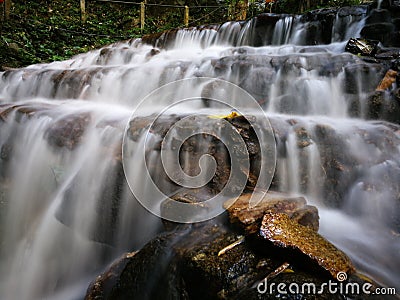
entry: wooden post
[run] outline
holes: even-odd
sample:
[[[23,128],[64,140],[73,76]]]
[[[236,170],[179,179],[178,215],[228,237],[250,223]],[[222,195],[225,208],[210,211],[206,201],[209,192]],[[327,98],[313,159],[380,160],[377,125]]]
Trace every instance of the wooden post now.
[[[189,23],[189,7],[187,6],[185,6],[184,21],[185,28],[186,27],[188,27]]]
[[[140,5],[140,17],[141,31],[145,30],[144,29],[145,23],[145,2],[141,2]]]
[[[5,0],[4,5],[4,9],[5,19],[8,20],[10,19],[11,2],[11,0]]]
[[[80,0],[81,16],[81,20],[82,22],[86,22],[87,17],[86,13],[86,9],[85,0]]]

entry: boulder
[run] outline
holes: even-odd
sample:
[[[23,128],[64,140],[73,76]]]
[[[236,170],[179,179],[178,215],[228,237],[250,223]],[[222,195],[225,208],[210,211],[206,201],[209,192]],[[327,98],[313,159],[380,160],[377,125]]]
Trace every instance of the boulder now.
[[[391,46],[392,42],[391,37],[394,31],[395,26],[391,23],[377,23],[373,24],[365,25],[362,30],[360,34],[362,38],[374,40],[379,40],[385,46]]]
[[[378,42],[376,41],[367,40],[363,39],[355,38],[351,38],[347,43],[345,49],[345,51],[349,52],[356,55],[360,54],[364,56],[372,56],[377,52],[378,48],[377,49]]]
[[[246,299],[247,295],[256,293],[258,299],[276,299],[278,292],[261,294],[257,292],[257,287],[264,282],[263,278],[271,274],[276,274],[269,282],[296,282],[300,284],[313,282],[319,286],[331,278],[329,274],[319,272],[300,262],[292,261],[288,271],[275,272],[285,265],[285,250],[281,254],[277,246],[272,246],[273,250],[268,254],[260,248],[266,246],[258,245],[249,239],[244,239],[234,231],[219,221],[214,221],[201,224],[182,226],[160,235],[152,240],[134,255],[126,255],[121,258],[109,268],[90,285],[85,299],[89,300],[94,299],[188,299]],[[314,299],[342,299],[343,295],[330,295],[326,292]],[[291,294],[294,300],[303,297],[301,291]],[[236,243],[239,239],[243,242]]]
[[[390,93],[380,89],[378,89],[374,92],[370,93],[367,99],[368,110],[367,114],[367,118],[372,119],[383,119],[395,123],[400,124],[400,103],[396,97],[395,91],[390,92]]]
[[[356,63],[354,64],[350,64],[344,67],[344,73],[345,77],[344,84],[345,84],[344,89],[346,93],[355,94],[359,94],[360,91],[364,92],[370,92],[374,91],[376,87],[379,83],[381,79],[384,75],[386,71],[380,64],[360,63]]]
[[[392,22],[390,11],[386,9],[373,9],[369,14],[365,22],[368,26],[368,24],[385,23],[389,23]]]
[[[229,224],[225,213],[214,220],[195,224],[178,224],[170,231],[160,234],[144,246],[140,251],[126,254],[119,258],[89,285],[85,300],[116,299],[273,299],[282,296],[283,291],[271,288],[280,283],[291,284],[295,283],[299,285],[313,283],[318,290],[329,281],[339,283],[336,278],[345,271],[349,282],[362,285],[370,280],[358,275],[348,257],[316,232],[315,221],[318,222],[318,214],[315,208],[309,207],[306,214],[303,210],[308,207],[304,198],[270,192],[255,206],[251,207],[249,194],[242,195],[235,203],[227,202],[231,222],[235,224]],[[345,299],[347,295],[351,298],[357,295],[330,294],[327,289],[317,295],[300,289],[289,293],[290,299]],[[257,223],[257,232],[249,231],[249,224]],[[239,233],[238,228],[246,229]],[[380,286],[375,283],[371,282],[372,286]],[[304,219],[300,216],[309,216]]]
[[[224,205],[228,212],[229,212],[230,222],[244,228],[247,234],[252,234],[258,232],[261,221],[266,213],[284,213],[304,226],[311,227],[314,231],[318,231],[319,223],[318,211],[315,207],[306,205],[306,201],[304,197],[282,193],[273,192],[265,192],[247,193],[243,194],[237,199],[228,200]]]

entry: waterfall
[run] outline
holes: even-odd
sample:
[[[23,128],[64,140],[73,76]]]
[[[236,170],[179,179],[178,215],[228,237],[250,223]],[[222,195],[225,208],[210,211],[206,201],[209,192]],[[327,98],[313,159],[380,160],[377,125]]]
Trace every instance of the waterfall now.
[[[271,189],[302,194],[320,210],[321,234],[348,253],[360,270],[385,285],[399,287],[400,241],[393,232],[398,232],[400,161],[400,126],[387,122],[366,120],[371,106],[366,100],[383,76],[382,68],[343,51],[347,38],[358,36],[366,13],[365,6],[348,13],[338,10],[329,28],[321,29],[317,21],[298,16],[264,14],[247,21],[171,31],[157,36],[119,42],[63,61],[0,72],[0,198],[0,275],[0,299],[81,299],[91,279],[122,252],[138,250],[161,230],[161,221],[140,204],[132,193],[121,166],[123,136],[133,111],[142,105],[143,117],[161,113],[169,119],[182,115],[228,115],[233,109],[254,112],[241,94],[222,86],[219,81],[231,82],[253,97],[268,116],[277,142],[276,174]],[[141,130],[149,125],[137,118],[137,131],[131,132],[135,149],[147,147],[146,160],[126,166],[144,195],[152,183],[143,176],[147,167],[151,166],[153,181],[158,181],[166,194],[177,192],[177,186],[164,178],[159,153],[162,146],[159,133],[167,130],[162,123],[147,136],[141,136]],[[147,96],[166,84],[193,78],[205,78],[198,84],[184,84],[149,100]],[[167,111],[174,99],[192,99],[198,99],[191,103],[184,102]],[[182,156],[181,161],[192,173],[192,156]],[[220,97],[228,98],[231,106],[221,106],[211,100]]]

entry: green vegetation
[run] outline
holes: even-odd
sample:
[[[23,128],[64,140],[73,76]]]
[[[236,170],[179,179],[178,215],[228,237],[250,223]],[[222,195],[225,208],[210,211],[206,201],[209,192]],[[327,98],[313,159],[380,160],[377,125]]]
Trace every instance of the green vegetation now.
[[[339,7],[355,5],[358,5],[363,1],[359,0],[311,0],[307,1],[301,0],[302,1],[296,0],[280,0],[275,2],[277,3],[274,8],[276,12],[284,13],[291,13],[295,14],[309,10],[317,9],[327,7]]]
[[[140,35],[140,29],[133,24],[138,13],[126,7],[117,7],[111,4],[88,1],[88,18],[85,24],[81,23],[79,1],[13,1],[10,20],[3,22],[1,29],[0,50],[0,62],[2,66],[14,67],[69,58],[73,55],[119,40],[134,37]]]

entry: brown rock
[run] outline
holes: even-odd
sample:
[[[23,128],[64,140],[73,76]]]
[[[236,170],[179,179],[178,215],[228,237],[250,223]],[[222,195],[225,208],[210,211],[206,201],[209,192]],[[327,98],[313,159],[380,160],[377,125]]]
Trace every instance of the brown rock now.
[[[398,73],[399,72],[389,69],[386,73],[384,77],[377,87],[376,91],[383,91],[389,89],[392,85],[392,84],[396,82],[396,77]]]
[[[113,286],[116,284],[120,274],[123,269],[128,262],[130,260],[134,257],[137,252],[133,252],[129,253],[126,253],[109,266],[107,270],[96,278],[94,282],[92,282],[88,288],[87,293],[84,300],[91,300],[106,299],[109,295]]]
[[[260,230],[261,236],[270,241],[277,246],[285,248],[291,248],[305,254],[320,266],[326,270],[335,278],[341,272],[348,274],[355,272],[355,268],[350,260],[345,253],[341,251],[311,228],[301,225],[284,213],[266,213],[263,218]]]
[[[247,233],[256,233],[259,229],[260,223],[263,217],[267,213],[283,213],[296,220],[301,220],[304,226],[308,226],[317,232],[319,226],[317,208],[306,205],[306,201],[304,197],[294,196],[270,191],[265,193],[259,192],[253,194],[255,198],[251,200],[252,193],[247,193],[243,194],[235,201],[235,199],[229,200],[223,206],[228,210],[231,223],[239,223],[240,226],[244,227]],[[249,201],[254,201],[254,204],[253,204]]]

